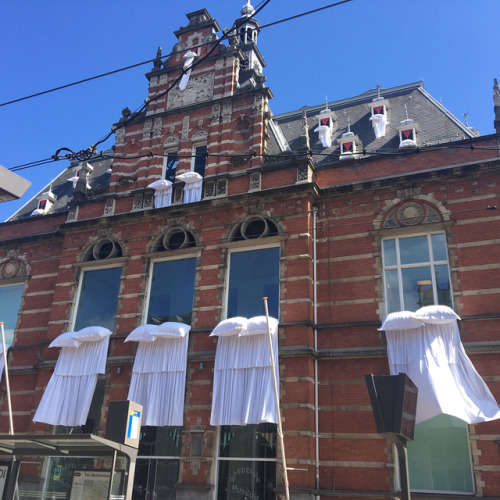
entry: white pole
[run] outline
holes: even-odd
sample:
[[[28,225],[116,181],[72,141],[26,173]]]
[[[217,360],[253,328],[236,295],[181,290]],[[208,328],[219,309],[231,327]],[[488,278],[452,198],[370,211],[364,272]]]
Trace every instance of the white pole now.
[[[12,435],[14,434],[14,430],[12,409],[9,378],[8,365],[6,347],[5,339],[4,326],[4,322],[0,322],[2,342],[3,353],[4,359],[4,366],[6,385],[8,403],[9,415],[9,434]]]
[[[282,462],[284,484],[286,500],[290,500],[289,491],[289,487],[285,452],[283,432],[282,429],[282,424],[280,411],[278,389],[275,367],[271,333],[269,323],[269,314],[268,310],[267,297],[263,297],[264,302],[267,326],[269,346],[270,350],[273,379],[278,423],[277,426],[278,436],[280,445]]]

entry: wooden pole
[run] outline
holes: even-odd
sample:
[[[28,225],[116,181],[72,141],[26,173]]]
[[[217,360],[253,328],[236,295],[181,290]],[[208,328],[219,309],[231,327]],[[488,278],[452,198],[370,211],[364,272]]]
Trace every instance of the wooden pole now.
[[[11,398],[9,377],[7,356],[5,338],[4,326],[4,322],[0,322],[1,334],[2,340],[2,344],[4,360],[4,366],[6,385],[7,397],[8,401],[9,419],[9,434],[12,435],[14,434],[13,416]]]
[[[273,379],[278,423],[277,424],[277,430],[280,446],[282,462],[284,484],[286,500],[290,500],[289,491],[289,487],[285,452],[283,431],[282,430],[282,425],[279,402],[279,398],[277,380],[275,368],[274,356],[272,342],[272,338],[269,323],[269,314],[268,310],[267,297],[263,297],[264,302],[267,326],[269,346],[270,350]]]

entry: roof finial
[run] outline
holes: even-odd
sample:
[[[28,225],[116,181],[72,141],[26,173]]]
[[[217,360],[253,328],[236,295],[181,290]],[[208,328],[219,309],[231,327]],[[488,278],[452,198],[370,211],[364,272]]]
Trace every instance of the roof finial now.
[[[380,99],[381,95],[380,92],[381,86],[382,85],[378,84],[376,86],[378,96]]]
[[[351,126],[351,109],[349,108],[346,110],[344,110],[344,113],[348,115],[347,118],[348,128],[347,132],[350,133],[351,133],[350,124]]]
[[[241,10],[241,15],[244,16],[249,16],[253,14],[254,10],[253,6],[251,5],[251,1],[249,0],[247,0],[247,3],[243,7]]]
[[[468,112],[464,112],[463,115],[466,127],[470,126],[468,125],[468,121],[467,116],[468,118]]]

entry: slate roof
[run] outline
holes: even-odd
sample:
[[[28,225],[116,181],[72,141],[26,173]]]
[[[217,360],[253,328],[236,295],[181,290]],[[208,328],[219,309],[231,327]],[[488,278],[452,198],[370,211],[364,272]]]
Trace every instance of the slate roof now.
[[[49,184],[10,217],[7,221],[14,221],[27,218],[43,217],[47,215],[31,215],[38,205],[38,197],[43,193],[50,189],[57,199],[48,214],[53,214],[67,212],[69,208],[68,204],[71,200],[73,196],[73,183],[70,179],[75,176],[81,168],[81,163],[76,161],[71,163],[69,167],[64,170]],[[94,169],[88,181],[91,189],[87,193],[89,197],[104,193],[108,191],[109,183],[111,174],[110,169],[112,165],[112,151],[107,151],[103,154],[104,158],[97,158],[88,161]]]
[[[409,118],[418,123],[419,131],[417,142],[419,147],[427,146],[475,137],[474,133],[463,124],[425,91],[421,82],[380,90],[380,94],[388,103],[388,121],[385,137],[376,139],[370,119],[371,113],[369,105],[378,94],[378,90],[371,90],[358,96],[328,103],[328,108],[336,114],[336,120],[331,148],[323,148],[315,129],[318,125],[317,117],[326,105],[309,106],[273,117],[274,124],[269,125],[266,155],[278,155],[289,148],[289,154],[303,146],[303,111],[307,117],[309,141],[313,159],[317,166],[327,165],[339,161],[339,146],[337,141],[348,128],[348,116],[350,115],[351,131],[359,137],[365,151],[399,151],[399,137],[396,129],[406,117],[405,104]],[[51,182],[51,189],[57,199],[47,215],[31,215],[38,205],[38,196],[49,190],[49,184],[7,220],[14,221],[32,217],[40,217],[67,212],[73,195],[73,184],[70,180],[81,168],[79,162],[74,162]],[[88,198],[106,193],[109,185],[113,151],[106,151],[103,156],[89,161],[94,169],[89,179],[90,189],[87,193]]]
[[[370,90],[358,96],[328,103],[328,108],[336,113],[336,119],[331,147],[324,149],[315,130],[318,125],[317,117],[326,105],[306,106],[298,110],[274,116],[273,120],[281,129],[292,151],[296,150],[302,143],[300,136],[304,134],[303,112],[306,111],[310,147],[313,154],[313,159],[318,166],[339,160],[339,145],[337,141],[348,129],[348,118],[350,114],[350,130],[361,139],[362,147],[367,151],[399,151],[399,136],[396,129],[406,117],[405,103],[409,118],[418,123],[419,131],[416,144],[420,147],[475,137],[474,133],[464,125],[437,101],[425,91],[422,81],[387,89],[380,89],[380,94],[388,103],[388,120],[385,137],[376,139],[370,119],[371,111],[369,105],[378,95],[378,90]],[[275,155],[282,152],[275,134],[270,126],[268,133],[270,138],[266,154]]]

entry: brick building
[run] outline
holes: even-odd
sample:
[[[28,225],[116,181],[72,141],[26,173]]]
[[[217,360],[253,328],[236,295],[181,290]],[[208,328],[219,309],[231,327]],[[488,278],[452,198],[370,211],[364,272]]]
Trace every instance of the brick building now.
[[[188,14],[189,25],[175,32],[178,42],[167,59],[159,55],[148,76],[149,90],[144,111],[133,115],[126,109],[117,125],[115,150],[70,165],[51,185],[0,226],[0,310],[6,325],[15,432],[39,434],[81,432],[79,427],[56,426],[32,421],[60,353],[48,345],[62,333],[96,325],[111,329],[105,372],[99,375],[83,432],[103,433],[109,401],[127,399],[137,345],[123,340],[140,324],[179,321],[190,325],[182,427],[144,427],[133,497],[145,498],[154,491],[160,498],[274,498],[274,491],[283,492],[275,424],[211,427],[212,395],[217,338],[209,335],[224,318],[264,314],[262,296],[269,296],[270,315],[279,319],[279,386],[291,498],[391,498],[399,494],[395,448],[377,433],[363,375],[389,373],[385,333],[378,330],[387,313],[439,303],[450,306],[461,316],[460,333],[468,355],[494,395],[500,397],[499,343],[500,225],[496,210],[500,167],[498,134],[481,137],[454,117],[417,82],[273,116],[270,109],[271,92],[262,73],[265,62],[256,44],[260,26],[247,4],[227,39],[218,38],[219,25],[205,9]],[[443,415],[417,425],[418,438],[409,451],[413,495],[500,497],[499,421],[471,424]],[[28,489],[63,494],[72,469],[104,466],[87,459],[67,467],[57,458],[21,465],[19,489],[26,499]],[[2,380],[0,431],[8,432],[7,401]],[[186,72],[184,91],[178,85],[184,67]]]

